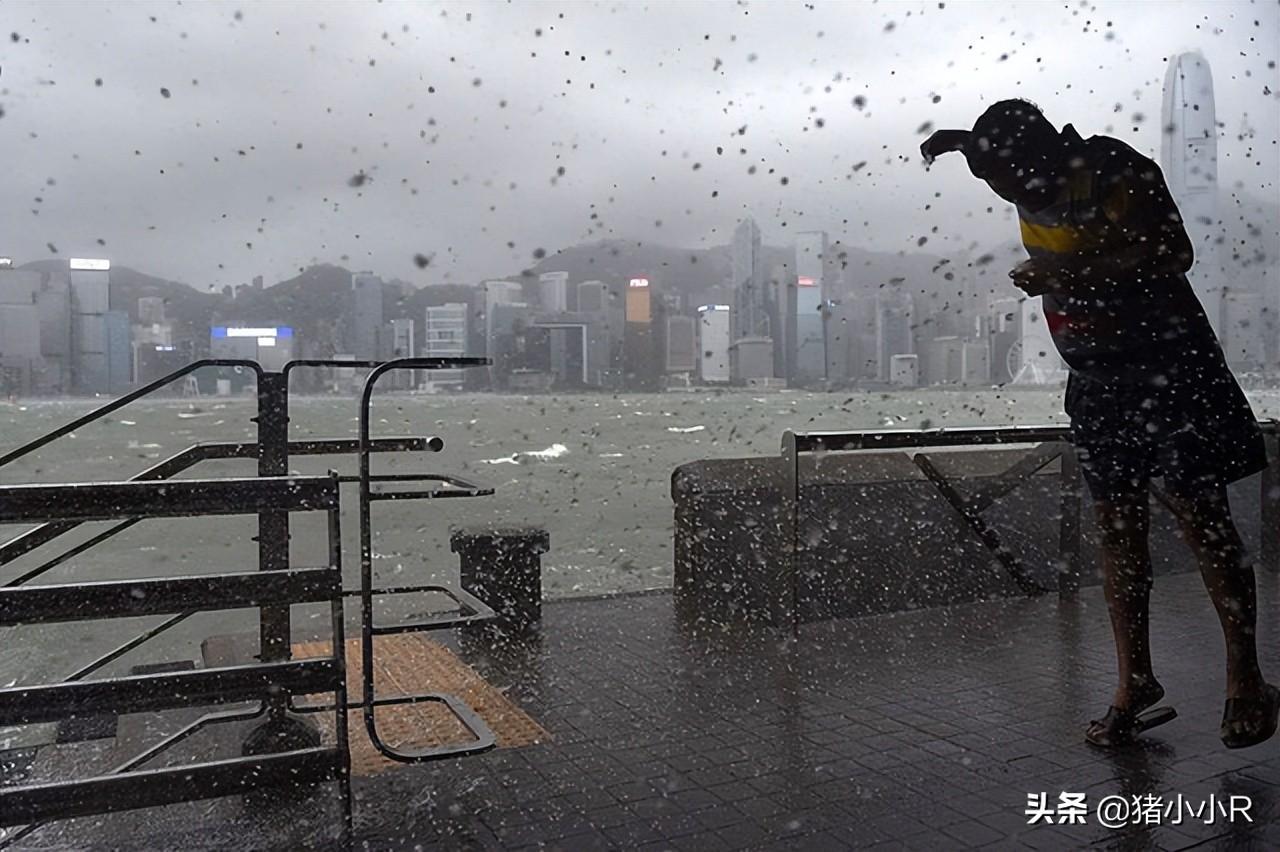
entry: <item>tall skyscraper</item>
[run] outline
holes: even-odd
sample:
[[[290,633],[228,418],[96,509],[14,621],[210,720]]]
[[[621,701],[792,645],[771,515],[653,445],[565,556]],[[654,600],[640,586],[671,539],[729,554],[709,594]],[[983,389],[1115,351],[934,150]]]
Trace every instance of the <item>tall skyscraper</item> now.
[[[397,359],[417,356],[415,328],[414,319],[403,317],[390,320],[386,330],[387,346],[388,350],[384,356],[388,359]],[[411,370],[395,370],[387,378],[388,386],[400,390],[416,388],[421,377],[419,371]]]
[[[68,265],[72,318],[71,328],[72,344],[72,390],[77,393],[91,394],[108,393],[110,384],[107,349],[108,345],[106,315],[109,310],[110,262],[105,259],[71,258]]]
[[[727,383],[731,380],[730,361],[731,307],[726,304],[711,304],[698,307],[698,317],[699,376],[704,383]]]
[[[913,304],[909,295],[898,290],[878,294],[876,301],[877,380],[884,382],[889,381],[892,355],[914,354],[912,330]]]
[[[468,306],[464,303],[448,303],[443,305],[427,307],[425,311],[424,337],[422,355],[426,357],[456,357],[468,354],[467,343],[467,316]],[[424,378],[434,386],[448,385],[461,386],[464,382],[464,370],[431,370]]]
[[[37,271],[12,269],[11,264],[4,264],[0,269],[0,394],[31,394],[39,381],[42,367],[39,311],[37,301],[42,275]]]
[[[380,344],[383,332],[383,309],[382,278],[369,272],[361,272],[352,275],[352,303],[349,350],[357,360],[374,360],[379,358],[381,353]]]
[[[507,281],[491,280],[483,283],[484,301],[484,353],[491,357],[495,357],[494,336],[497,333],[494,322],[496,306],[503,304],[523,304],[523,291],[520,283]]]
[[[853,295],[845,296],[839,308],[839,320],[843,326],[848,366],[847,370],[848,378],[854,381],[876,381],[879,377],[880,355],[878,341],[878,301],[875,295]]]
[[[770,317],[771,301],[766,272],[761,255],[761,236],[759,228],[752,219],[746,218],[735,229],[731,250],[731,285],[735,298],[733,317],[734,323],[733,338],[772,336]]]
[[[141,325],[161,324],[166,322],[164,299],[160,297],[140,297],[137,302],[138,322]]]
[[[39,313],[41,353],[44,364],[41,390],[46,393],[63,394],[72,391],[71,376],[73,358],[71,298],[69,277],[66,272],[59,270],[49,274],[42,283],[37,299]]]
[[[659,302],[649,277],[644,275],[628,278],[625,302],[625,323],[623,337],[623,360],[624,380],[628,386],[635,389],[650,390],[658,389],[664,359],[661,342],[665,335],[665,323],[661,327],[662,333],[658,333],[659,313]]]
[[[577,311],[585,314],[606,312],[608,302],[608,293],[604,283],[597,280],[580,282],[577,288]]]
[[[1200,53],[1192,51],[1173,56],[1169,61],[1163,87],[1161,165],[1169,188],[1195,247],[1196,261],[1189,277],[1215,331],[1221,337],[1223,330],[1223,299],[1225,279],[1214,247],[1220,228],[1217,206],[1217,133],[1212,75],[1208,63]]]
[[[697,346],[697,325],[693,317],[681,315],[672,315],[667,317],[666,336],[665,369],[666,373],[677,373],[692,374],[698,369]]]
[[[829,247],[826,233],[821,231],[797,233],[795,246],[796,260],[796,279],[794,313],[794,336],[788,336],[787,346],[790,356],[791,372],[790,381],[803,385],[824,378],[824,326],[822,314],[822,304],[828,289],[825,272]],[[793,323],[787,323],[788,331]]]
[[[1265,351],[1262,320],[1263,316],[1264,298],[1260,293],[1230,292],[1225,295],[1223,309],[1223,338],[1224,353],[1229,364],[1241,370],[1258,370],[1265,364]]]
[[[107,311],[104,316],[107,393],[114,395],[121,395],[127,392],[133,375],[133,353],[130,318],[127,311]]]
[[[556,314],[570,311],[569,285],[569,272],[556,271],[544,273],[539,276],[539,285],[540,303],[545,314]]]

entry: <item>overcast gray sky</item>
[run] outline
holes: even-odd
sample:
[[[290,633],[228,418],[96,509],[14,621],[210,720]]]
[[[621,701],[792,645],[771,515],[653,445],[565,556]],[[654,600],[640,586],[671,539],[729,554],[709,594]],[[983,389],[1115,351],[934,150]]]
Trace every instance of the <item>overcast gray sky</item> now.
[[[1058,124],[1070,121],[1085,135],[1108,132],[1157,157],[1161,87],[1167,56],[1192,47],[1206,54],[1216,79],[1222,181],[1275,199],[1278,183],[1280,4],[1265,2],[951,2],[943,3],[270,3],[10,3],[0,6],[0,161],[6,170],[0,251],[22,262],[51,254],[99,256],[201,287],[287,277],[309,262],[331,261],[421,283],[468,282],[520,270],[533,253],[609,236],[694,247],[726,243],[738,218],[753,214],[770,243],[785,244],[795,230],[822,228],[849,243],[881,250],[915,250],[920,236],[941,253],[1015,237],[1010,211],[950,158],[926,174],[917,156],[921,125],[968,127],[987,102],[1014,95],[1031,98]],[[432,257],[426,270],[415,266],[415,254]]]

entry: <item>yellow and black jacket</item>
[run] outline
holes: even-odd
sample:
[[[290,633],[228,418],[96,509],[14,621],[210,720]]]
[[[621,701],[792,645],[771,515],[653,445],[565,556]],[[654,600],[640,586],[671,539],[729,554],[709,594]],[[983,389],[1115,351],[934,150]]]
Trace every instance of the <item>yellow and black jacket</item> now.
[[[1062,131],[1072,169],[1054,204],[1034,212],[1018,207],[1022,243],[1031,257],[1057,256],[1087,268],[1088,258],[1133,250],[1136,245],[1145,244],[1156,252],[1176,252],[1185,259],[1180,273],[1145,274],[1138,269],[1122,279],[1081,276],[1056,293],[1044,295],[1043,312],[1056,346],[1072,372],[1105,381],[1141,381],[1177,355],[1221,353],[1212,328],[1184,273],[1191,265],[1191,251],[1181,218],[1157,164],[1119,140],[1097,135],[1084,141],[1069,124]]]

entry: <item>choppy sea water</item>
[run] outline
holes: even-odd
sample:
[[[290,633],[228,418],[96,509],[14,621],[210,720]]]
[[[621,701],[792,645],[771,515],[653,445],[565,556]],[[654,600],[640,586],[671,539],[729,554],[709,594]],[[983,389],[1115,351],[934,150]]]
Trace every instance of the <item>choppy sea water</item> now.
[[[550,530],[551,550],[543,557],[544,595],[553,598],[670,586],[672,574],[672,470],[691,460],[777,454],[782,430],[887,428],[1062,423],[1061,390],[1040,389],[818,393],[739,389],[644,395],[387,395],[374,399],[374,435],[437,435],[445,440],[444,452],[378,457],[375,471],[451,473],[498,490],[495,497],[379,503],[373,506],[375,566],[379,581],[398,584],[456,580],[457,558],[449,549],[449,527],[489,523],[538,525]],[[140,401],[0,471],[0,483],[124,479],[196,442],[255,440],[254,401],[242,398]],[[254,518],[145,522],[46,575],[46,583],[244,568],[255,564]],[[87,400],[0,404],[0,447],[9,449],[94,407]],[[353,399],[320,397],[292,401],[292,438],[355,437],[357,408]],[[84,649],[6,641],[0,664],[0,686],[50,653],[66,657],[58,671],[84,658]],[[323,519],[299,517],[294,520],[292,548],[295,564],[319,563],[325,557]],[[353,584],[359,554],[353,490],[345,495],[346,571]],[[296,472],[355,471],[354,457],[294,459]],[[253,462],[206,462],[188,476],[252,475]],[[1280,417],[1280,391],[1254,391],[1249,394],[1258,417]],[[48,546],[0,570],[0,582],[53,555]],[[209,621],[184,625],[188,642],[211,632]],[[84,643],[103,642],[103,634],[89,631]],[[0,528],[6,539],[18,529]]]

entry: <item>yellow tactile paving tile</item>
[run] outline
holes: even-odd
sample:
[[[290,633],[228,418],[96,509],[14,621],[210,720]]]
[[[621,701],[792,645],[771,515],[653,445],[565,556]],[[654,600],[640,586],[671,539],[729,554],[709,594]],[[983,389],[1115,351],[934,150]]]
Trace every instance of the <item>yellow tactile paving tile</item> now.
[[[413,633],[375,638],[375,685],[379,697],[426,692],[448,692],[472,708],[495,732],[498,748],[520,747],[550,740],[551,734],[443,645]],[[377,710],[378,731],[383,742],[406,751],[469,741],[472,737],[442,702],[385,706]],[[378,754],[367,736],[361,710],[349,713],[352,767],[355,775],[370,775],[401,764]],[[360,691],[361,650],[359,638],[345,642],[350,700],[358,699]],[[293,658],[328,656],[331,644],[321,641],[293,645]],[[315,714],[326,742],[333,742],[333,718],[331,713]]]

